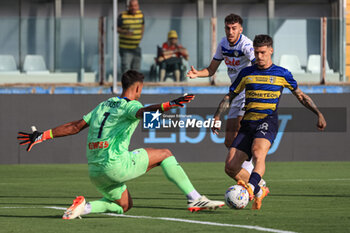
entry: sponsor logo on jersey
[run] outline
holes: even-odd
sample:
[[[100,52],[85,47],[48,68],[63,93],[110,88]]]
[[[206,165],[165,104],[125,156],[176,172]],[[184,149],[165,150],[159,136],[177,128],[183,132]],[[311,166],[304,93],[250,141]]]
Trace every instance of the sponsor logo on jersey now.
[[[268,78],[266,77],[256,77],[256,79],[255,77],[256,81],[261,82],[267,82],[268,80]]]
[[[228,66],[239,66],[240,64],[240,60],[232,58],[232,61],[229,57],[225,57],[225,64]]]
[[[246,92],[246,98],[277,98],[280,96],[274,93],[267,93],[251,92]]]
[[[103,141],[99,142],[91,142],[88,144],[88,148],[91,150],[99,149],[103,149],[108,148],[109,144],[108,141]]]

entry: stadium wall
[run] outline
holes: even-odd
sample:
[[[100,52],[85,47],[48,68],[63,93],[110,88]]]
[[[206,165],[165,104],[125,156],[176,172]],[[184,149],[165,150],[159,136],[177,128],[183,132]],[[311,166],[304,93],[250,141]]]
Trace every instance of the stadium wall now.
[[[85,163],[86,140],[87,130],[77,135],[51,140],[34,147],[31,152],[26,152],[24,147],[20,147],[16,139],[18,131],[30,131],[30,126],[35,125],[39,131],[45,130],[73,120],[77,120],[94,108],[98,104],[112,95],[32,95],[0,95],[0,135],[1,149],[0,164],[64,163]],[[272,161],[349,161],[350,157],[348,153],[350,147],[349,142],[350,134],[349,125],[350,93],[343,94],[310,94],[319,107],[324,109],[328,125],[327,131],[318,133],[315,129],[316,119],[310,111],[298,116],[299,109],[303,109],[293,95],[289,94],[283,95],[280,104],[281,113],[279,139],[276,140],[267,160]],[[175,154],[179,161],[193,162],[208,161],[224,161],[227,151],[222,143],[224,135],[223,131],[218,137],[214,137],[208,130],[199,132],[178,132],[152,133],[148,130],[142,129],[142,121],[135,132],[131,142],[130,149],[135,149],[141,147],[168,148]],[[211,114],[223,96],[222,94],[207,94],[205,95],[197,95],[195,100],[186,108],[210,108],[207,114]],[[171,99],[178,95],[144,95],[141,99],[141,103],[157,103]],[[288,106],[296,109],[288,111]]]
[[[11,1],[0,0],[0,44],[0,54],[9,54],[14,57],[17,65],[21,68],[26,54],[35,54],[42,55],[48,68],[52,72],[80,72],[80,17],[80,1],[62,1],[62,18],[59,19],[60,29],[56,31],[54,1],[41,1],[33,0]],[[275,18],[273,22],[273,30],[275,49],[274,62],[278,64],[281,54],[292,54],[297,55],[303,68],[307,66],[308,56],[312,54],[320,54],[320,17],[329,17],[328,40],[328,61],[330,66],[335,72],[339,72],[338,40],[336,39],[337,31],[337,20],[330,18],[337,16],[332,10],[333,2],[325,0],[303,1],[284,1],[275,2]],[[195,1],[151,1],[140,1],[141,8],[145,15],[145,33],[140,45],[145,56],[156,56],[157,46],[163,43],[169,30],[177,30],[180,43],[189,50],[189,64],[197,65],[197,41],[196,36],[197,26]],[[107,56],[112,57],[113,36],[112,31],[112,20],[113,12],[112,1],[85,1],[84,36],[84,69],[88,72],[95,71],[94,56],[98,55],[98,17],[107,16],[106,34],[107,40],[105,44]],[[232,1],[226,0],[218,2],[217,11],[218,18],[217,35],[218,42],[224,35],[224,17],[228,14],[234,12],[244,17],[244,34],[252,39],[257,34],[268,34],[268,23],[266,2],[257,0],[245,1],[236,1],[233,8]],[[203,38],[203,47],[202,51],[204,66],[211,62],[210,38],[211,1],[205,1],[205,17],[203,21],[203,34],[198,36]],[[125,1],[119,1],[118,8],[119,12],[125,9]],[[54,45],[55,37],[59,38],[59,45]],[[150,64],[144,62],[148,73]],[[21,19],[17,16],[21,13]],[[59,50],[56,55],[55,49]]]

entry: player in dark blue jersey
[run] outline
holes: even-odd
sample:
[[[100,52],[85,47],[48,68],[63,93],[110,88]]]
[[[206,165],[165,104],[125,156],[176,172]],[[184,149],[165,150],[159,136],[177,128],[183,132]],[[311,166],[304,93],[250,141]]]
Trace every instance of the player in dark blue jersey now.
[[[269,192],[268,187],[260,187],[258,184],[265,172],[265,159],[269,149],[274,141],[278,130],[278,120],[277,111],[278,105],[283,88],[288,88],[304,106],[316,114],[318,118],[317,124],[318,130],[324,130],[326,123],[324,116],[318,109],[310,97],[301,91],[298,86],[291,73],[287,70],[272,63],[273,41],[271,37],[267,35],[257,35],[253,42],[256,64],[241,71],[235,81],[231,86],[229,91],[220,103],[214,117],[216,121],[220,120],[221,115],[229,108],[231,102],[241,91],[246,90],[245,113],[241,122],[241,127],[236,138],[232,144],[226,159],[225,172],[239,184],[247,188],[250,196],[250,200],[254,200],[252,209],[260,209],[262,200]],[[242,162],[253,158],[255,166],[253,172],[250,174],[241,168]],[[214,127],[212,130],[217,135],[219,129]]]

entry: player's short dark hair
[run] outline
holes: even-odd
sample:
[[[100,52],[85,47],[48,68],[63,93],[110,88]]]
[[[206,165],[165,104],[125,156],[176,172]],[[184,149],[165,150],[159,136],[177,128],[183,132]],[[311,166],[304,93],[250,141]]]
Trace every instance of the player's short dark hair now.
[[[269,47],[273,47],[273,39],[268,35],[262,34],[260,35],[256,35],[253,42],[253,46],[256,47],[261,47],[265,46]]]
[[[225,19],[225,25],[226,23],[230,24],[239,23],[241,26],[243,23],[243,19],[238,15],[234,14],[230,14],[226,16]]]
[[[121,79],[122,84],[122,88],[125,90],[129,88],[130,86],[136,82],[140,82],[142,83],[144,79],[144,75],[141,73],[134,70],[127,70],[122,76],[122,81]]]

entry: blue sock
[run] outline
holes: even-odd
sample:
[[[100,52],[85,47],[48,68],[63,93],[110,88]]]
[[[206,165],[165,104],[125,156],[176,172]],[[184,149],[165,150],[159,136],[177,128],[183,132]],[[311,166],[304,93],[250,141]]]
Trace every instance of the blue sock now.
[[[261,177],[258,173],[254,172],[252,172],[250,177],[249,179],[249,183],[254,186],[254,194],[257,194],[260,190],[260,186],[258,185],[261,179]]]

